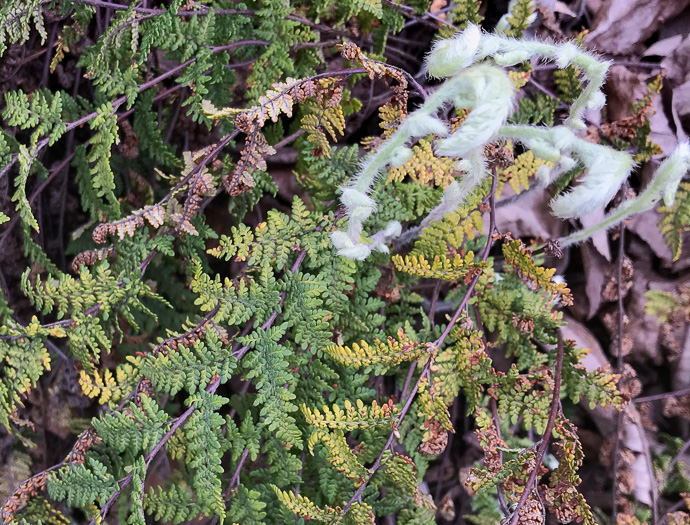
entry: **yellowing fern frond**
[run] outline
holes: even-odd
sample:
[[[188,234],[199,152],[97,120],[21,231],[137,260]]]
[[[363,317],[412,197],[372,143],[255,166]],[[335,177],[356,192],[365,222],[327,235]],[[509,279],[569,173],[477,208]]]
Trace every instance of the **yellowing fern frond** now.
[[[356,368],[373,365],[383,365],[387,367],[395,366],[403,362],[416,361],[428,353],[427,344],[410,340],[403,330],[398,329],[398,339],[389,336],[385,342],[375,338],[373,345],[361,340],[360,344],[354,343],[350,347],[335,345],[325,347],[324,351],[332,358],[339,363]]]
[[[308,441],[308,449],[311,455],[314,455],[314,447],[318,441],[323,443],[328,450],[328,460],[337,470],[347,478],[354,481],[354,486],[358,487],[367,479],[369,472],[358,460],[348,444],[344,434],[342,430],[336,430],[332,432],[320,430],[312,433]]]
[[[534,177],[538,169],[543,166],[553,166],[552,162],[536,157],[532,151],[528,150],[515,158],[513,165],[507,168],[497,170],[498,177],[496,193],[496,198],[499,198],[504,187],[507,182],[516,194],[520,194],[523,189],[529,189],[529,179]]]
[[[271,485],[276,494],[279,501],[295,514],[307,520],[314,520],[326,524],[335,524],[339,522],[341,518],[341,514],[340,509],[334,509],[327,506],[323,510],[306,497],[300,494],[296,495],[291,492],[283,491],[274,485]]]
[[[419,407],[419,413],[428,419],[432,419],[438,422],[446,430],[454,433],[454,429],[451,422],[450,415],[445,404],[440,397],[435,396],[429,386],[427,378],[422,378],[419,382],[417,403]]]
[[[552,279],[555,272],[555,268],[545,268],[537,266],[531,256],[531,250],[520,241],[511,239],[504,243],[503,247],[503,253],[505,258],[506,264],[512,266],[522,281],[533,289],[541,289],[546,293],[551,293],[554,299],[559,298],[564,305],[571,305],[573,301],[572,296],[565,282],[557,282]]]
[[[474,253],[470,251],[464,257],[459,254],[457,254],[451,259],[443,255],[436,255],[431,262],[423,255],[410,255],[403,257],[399,255],[393,255],[392,261],[398,271],[425,278],[430,278],[439,279],[447,281],[455,281],[473,277],[485,267],[486,263],[482,262],[474,263]]]
[[[392,167],[389,172],[387,183],[396,182],[402,182],[408,174],[413,181],[420,184],[441,187],[445,189],[454,179],[454,168],[456,161],[448,157],[436,157],[432,150],[432,139],[421,139],[418,144],[412,148],[414,157],[400,167]]]
[[[113,407],[122,400],[125,394],[123,386],[126,384],[128,389],[136,376],[136,372],[132,364],[128,363],[118,367],[115,372],[114,376],[110,369],[105,369],[102,375],[95,369],[92,376],[82,369],[80,372],[79,382],[84,394],[90,398],[98,398],[98,403],[102,405],[108,403]]]
[[[343,91],[342,87],[332,88],[329,98],[325,101],[324,92],[329,89],[333,83],[332,79],[321,79],[319,96],[306,101],[305,106],[308,112],[301,120],[302,127],[308,134],[307,139],[318,146],[323,156],[330,157],[331,147],[326,132],[334,140],[343,135],[345,127],[345,118],[341,103]]]
[[[393,404],[392,400],[380,406],[374,399],[371,406],[366,406],[359,398],[354,405],[347,399],[344,403],[344,410],[334,403],[332,411],[328,406],[324,405],[321,412],[317,409],[311,409],[302,404],[300,408],[307,422],[317,428],[322,429],[337,429],[347,431],[384,425],[390,425],[393,418],[397,412],[397,408]]]

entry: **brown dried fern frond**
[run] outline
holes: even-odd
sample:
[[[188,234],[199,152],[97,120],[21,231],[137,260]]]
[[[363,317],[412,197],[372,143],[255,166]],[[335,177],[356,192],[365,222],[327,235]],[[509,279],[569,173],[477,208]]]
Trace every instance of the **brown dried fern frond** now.
[[[193,235],[198,235],[197,231],[191,223],[191,219],[196,215],[199,210],[202,201],[204,197],[215,193],[215,187],[212,174],[206,168],[202,168],[192,179],[189,184],[189,189],[184,204],[182,212],[172,214],[171,219],[175,223],[174,234],[179,235],[186,233]]]
[[[370,79],[380,78],[385,80],[395,95],[396,103],[401,106],[406,107],[408,95],[408,82],[403,72],[399,69],[379,61],[368,58],[357,45],[350,43],[344,43],[341,52],[343,58],[352,62],[358,62],[368,73]],[[395,80],[397,83],[390,84],[389,79]]]
[[[5,523],[13,523],[16,512],[22,508],[30,498],[36,496],[42,492],[45,488],[47,477],[47,472],[43,471],[25,481],[8,497],[0,511],[0,519]]]
[[[266,157],[275,154],[275,149],[270,146],[261,132],[257,122],[249,135],[239,161],[230,176],[223,179],[223,184],[225,188],[231,196],[235,196],[245,192],[251,187],[255,187],[255,182],[252,176],[253,172],[257,170],[267,170]]]
[[[94,230],[92,235],[93,239],[96,243],[101,244],[105,242],[108,235],[117,235],[120,240],[123,240],[126,234],[133,238],[136,229],[144,226],[146,221],[155,228],[159,227],[164,223],[165,213],[165,208],[160,204],[147,206],[118,221],[100,224]]]

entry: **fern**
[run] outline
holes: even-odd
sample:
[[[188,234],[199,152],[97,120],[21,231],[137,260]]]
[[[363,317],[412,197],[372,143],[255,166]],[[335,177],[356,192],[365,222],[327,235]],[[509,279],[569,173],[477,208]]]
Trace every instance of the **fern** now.
[[[681,254],[682,246],[682,234],[690,229],[690,183],[683,182],[679,185],[679,189],[676,195],[675,201],[672,206],[660,206],[658,211],[663,214],[662,218],[659,223],[660,229],[666,242],[669,246],[672,252],[673,260],[678,260]]]
[[[482,18],[479,14],[479,10],[481,6],[481,0],[461,0],[460,2],[456,2],[450,12],[450,15],[455,26],[459,29],[465,29],[468,24],[479,24],[482,20]]]
[[[261,404],[261,426],[276,434],[278,438],[295,444],[301,449],[301,433],[297,427],[295,417],[289,414],[296,411],[298,407],[293,402],[295,396],[293,392],[295,381],[293,376],[288,369],[288,363],[285,359],[289,354],[288,350],[276,342],[284,335],[286,327],[282,325],[265,331],[258,330],[249,336],[245,336],[242,341],[255,350],[248,355],[244,365],[249,370],[247,378],[256,378],[254,382],[259,392],[255,401],[255,405]]]
[[[35,27],[41,38],[43,44],[48,37],[44,23],[40,0],[32,0],[28,2],[18,0],[8,2],[0,11],[0,57],[4,54],[7,49],[7,44],[24,44],[29,38],[31,26]]]
[[[343,346],[329,346],[324,349],[332,358],[341,363],[358,368],[375,364],[380,364],[386,367],[394,366],[402,362],[417,360],[427,352],[425,345],[410,340],[400,328],[397,340],[391,337],[384,341],[375,339],[373,346],[362,340],[359,344],[354,343],[351,348]]]
[[[429,1],[325,0],[292,3],[270,0],[242,3],[172,1],[163,5],[55,1],[46,3],[11,1],[0,9],[0,53],[36,34],[35,44],[45,46],[44,18],[51,23],[50,49],[43,48],[48,87],[66,83],[63,69],[76,60],[84,75],[67,92],[48,89],[7,92],[3,117],[9,131],[0,134],[0,175],[13,184],[12,199],[0,215],[6,243],[15,224],[25,256],[15,276],[9,267],[0,298],[0,422],[16,439],[2,472],[3,522],[64,524],[86,518],[96,523],[192,522],[201,520],[262,525],[283,523],[372,524],[394,515],[400,523],[433,523],[439,486],[426,474],[433,459],[444,451],[456,431],[474,426],[485,457],[468,478],[478,521],[498,522],[497,490],[519,504],[518,517],[547,510],[560,520],[591,520],[591,511],[578,491],[582,452],[564,400],[620,408],[624,399],[607,367],[588,372],[580,365],[587,351],[560,338],[561,308],[573,303],[571,292],[524,242],[496,232],[493,211],[506,183],[517,193],[540,190],[552,179],[558,194],[586,169],[581,181],[554,203],[581,203],[582,195],[604,179],[608,187],[585,204],[605,206],[632,169],[628,147],[642,159],[657,150],[648,140],[648,115],[661,79],[654,81],[630,121],[611,123],[603,137],[619,148],[586,142],[573,132],[586,106],[598,107],[607,64],[572,43],[551,44],[520,38],[535,18],[533,1],[515,0],[495,34],[479,31],[479,0],[455,2],[445,16],[464,32],[435,44],[425,66],[443,82],[429,94],[408,72],[384,62],[384,49],[400,54],[398,34],[411,21],[429,26]],[[651,207],[662,194],[668,199],[661,225],[677,257],[686,223],[687,184],[682,183],[674,204],[669,201],[689,162],[682,146],[633,204]],[[531,58],[555,61],[558,97],[573,105],[562,126],[556,98],[516,96],[531,76]],[[18,447],[46,446],[45,435],[73,435],[73,448],[50,469]],[[685,290],[676,295],[650,294],[650,311],[670,320],[685,315]],[[534,434],[549,431],[559,465],[542,481]],[[360,92],[369,111],[378,110],[381,132],[350,145],[360,134]],[[35,416],[45,394],[62,403],[53,428],[45,428]],[[297,191],[275,167],[286,159],[294,165]],[[470,417],[461,425],[454,404],[462,401]],[[531,476],[540,487],[541,503],[526,484]],[[409,89],[423,100],[408,112]],[[449,25],[439,28],[439,36],[452,36]],[[57,353],[70,366],[54,366]],[[8,472],[21,481],[8,486]]]

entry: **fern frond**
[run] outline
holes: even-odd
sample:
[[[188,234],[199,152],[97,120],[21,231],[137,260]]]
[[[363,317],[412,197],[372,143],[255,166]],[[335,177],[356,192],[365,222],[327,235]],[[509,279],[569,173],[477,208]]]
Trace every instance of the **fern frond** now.
[[[108,235],[117,235],[120,240],[124,240],[125,236],[133,237],[137,228],[144,226],[147,220],[152,227],[157,228],[163,225],[165,217],[165,208],[159,204],[151,206],[147,206],[118,221],[98,225],[94,230],[92,235],[95,242],[100,244],[105,243]]]
[[[332,411],[328,406],[324,405],[321,411],[301,405],[300,408],[308,424],[310,424],[319,429],[335,429],[348,431],[373,428],[392,424],[393,419],[397,413],[397,409],[391,399],[387,404],[380,405],[374,400],[369,408],[362,401],[358,399],[354,405],[349,400],[345,400],[343,409],[334,404]]]
[[[98,403],[102,405],[109,403],[113,408],[124,398],[126,394],[136,381],[137,374],[131,364],[127,364],[117,368],[115,376],[108,368],[104,370],[102,375],[96,370],[91,377],[85,370],[81,370],[79,376],[79,380],[83,393],[90,398],[98,398]]]
[[[413,157],[400,167],[391,167],[386,183],[397,182],[402,182],[408,175],[415,183],[446,188],[454,179],[456,161],[447,157],[436,157],[432,150],[432,139],[420,139],[419,144],[412,147]]]
[[[671,250],[674,261],[678,260],[682,252],[682,237],[684,232],[690,231],[690,183],[686,182],[681,182],[675,197],[675,203],[671,206],[659,206],[658,211],[663,215],[659,223],[660,230],[663,235],[666,242]]]
[[[421,254],[417,255],[410,255],[403,257],[399,255],[393,255],[392,260],[397,270],[412,275],[420,277],[438,279],[447,281],[470,280],[482,270],[487,264],[483,262],[474,263],[474,253],[470,251],[463,258],[460,254],[456,254],[452,259],[447,258],[445,254],[435,256],[432,262],[429,262],[425,256]]]
[[[453,7],[450,11],[449,16],[452,22],[458,29],[463,30],[467,27],[468,24],[480,24],[483,18],[479,13],[479,10],[481,6],[481,0],[461,0],[454,3]]]
[[[506,239],[503,245],[503,252],[507,264],[513,267],[520,277],[521,280],[536,289],[541,289],[545,293],[550,293],[553,299],[559,298],[565,306],[572,304],[572,296],[566,284],[562,282],[556,282],[552,278],[555,273],[555,268],[549,269],[537,266],[530,256],[531,250],[527,247],[519,240]]]
[[[528,150],[515,158],[513,165],[507,168],[497,170],[498,178],[496,193],[496,200],[500,197],[504,186],[506,182],[508,183],[516,194],[520,194],[523,189],[528,190],[530,187],[530,179],[534,177],[542,166],[552,167],[554,163],[536,157],[532,151]]]
[[[398,332],[398,338],[388,337],[385,342],[375,338],[372,346],[364,340],[359,343],[353,343],[351,347],[335,345],[325,347],[324,352],[338,362],[356,369],[372,365],[381,365],[386,368],[392,367],[404,362],[415,361],[428,354],[427,345],[410,339],[401,328]]]
[[[321,442],[326,448],[328,452],[328,460],[336,469],[340,473],[348,479],[354,481],[354,487],[359,487],[369,476],[369,471],[360,463],[348,444],[344,434],[342,430],[326,431],[314,431],[309,438],[308,443],[308,449],[310,454],[314,455],[314,448],[317,442]]]
[[[317,521],[328,525],[337,524],[340,520],[340,514],[339,509],[333,509],[327,506],[323,509],[314,504],[311,500],[300,494],[296,495],[294,493],[283,491],[274,485],[271,485],[279,501],[284,505],[292,512],[300,516],[305,519]]]
[[[43,45],[48,37],[44,22],[42,10],[42,2],[39,0],[9,0],[0,10],[0,57],[5,53],[8,44],[17,44],[22,45],[29,39],[31,27],[31,20],[33,20],[35,27],[41,38],[41,45]]]

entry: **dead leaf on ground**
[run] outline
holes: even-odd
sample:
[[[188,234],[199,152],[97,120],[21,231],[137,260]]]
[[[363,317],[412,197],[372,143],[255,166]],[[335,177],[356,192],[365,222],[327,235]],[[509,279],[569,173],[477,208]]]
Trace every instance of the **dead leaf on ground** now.
[[[607,103],[606,107],[608,118],[607,120],[611,122],[633,115],[632,105],[647,94],[647,83],[655,77],[656,75],[644,70],[631,70],[624,66],[614,65],[609,70],[605,87],[607,98]]]
[[[661,215],[655,210],[650,210],[644,213],[634,215],[631,219],[627,226],[627,230],[633,233],[642,239],[651,249],[656,257],[668,262],[672,262],[672,254],[660,231],[658,224],[661,219]]]
[[[581,318],[590,319],[595,316],[599,309],[602,301],[601,292],[605,282],[605,273],[609,264],[602,254],[587,242],[580,247],[580,251],[584,268],[585,278],[585,292],[588,304],[585,306],[582,301],[576,302],[574,307]]]
[[[639,51],[645,40],[652,36],[666,20],[679,14],[690,4],[690,0],[587,0],[587,6],[593,16],[591,31],[588,38],[588,44],[599,51],[616,55],[627,55]]]
[[[611,261],[611,255],[608,237],[606,230],[599,230],[592,236],[588,242],[608,261]],[[584,229],[601,223],[605,217],[605,212],[603,208],[600,208],[584,216],[580,220],[580,221]]]
[[[518,197],[516,201],[506,205],[499,204],[496,209],[496,225],[500,232],[510,232],[515,237],[540,237],[546,239],[557,239],[565,235],[565,223],[551,214],[549,205],[550,197],[542,190],[537,189],[532,194]],[[514,194],[510,185],[505,185],[502,198],[510,197]],[[488,221],[484,222],[488,225]]]
[[[633,340],[632,357],[635,362],[645,363],[652,362],[657,365],[667,360],[667,356],[663,355],[660,343],[661,324],[656,316],[647,315],[646,308],[648,300],[645,294],[650,290],[658,290],[672,292],[676,290],[677,282],[664,279],[654,272],[646,245],[638,240],[633,238],[628,246],[627,254],[634,262],[635,278],[626,301],[626,314],[631,320],[626,332]]]

